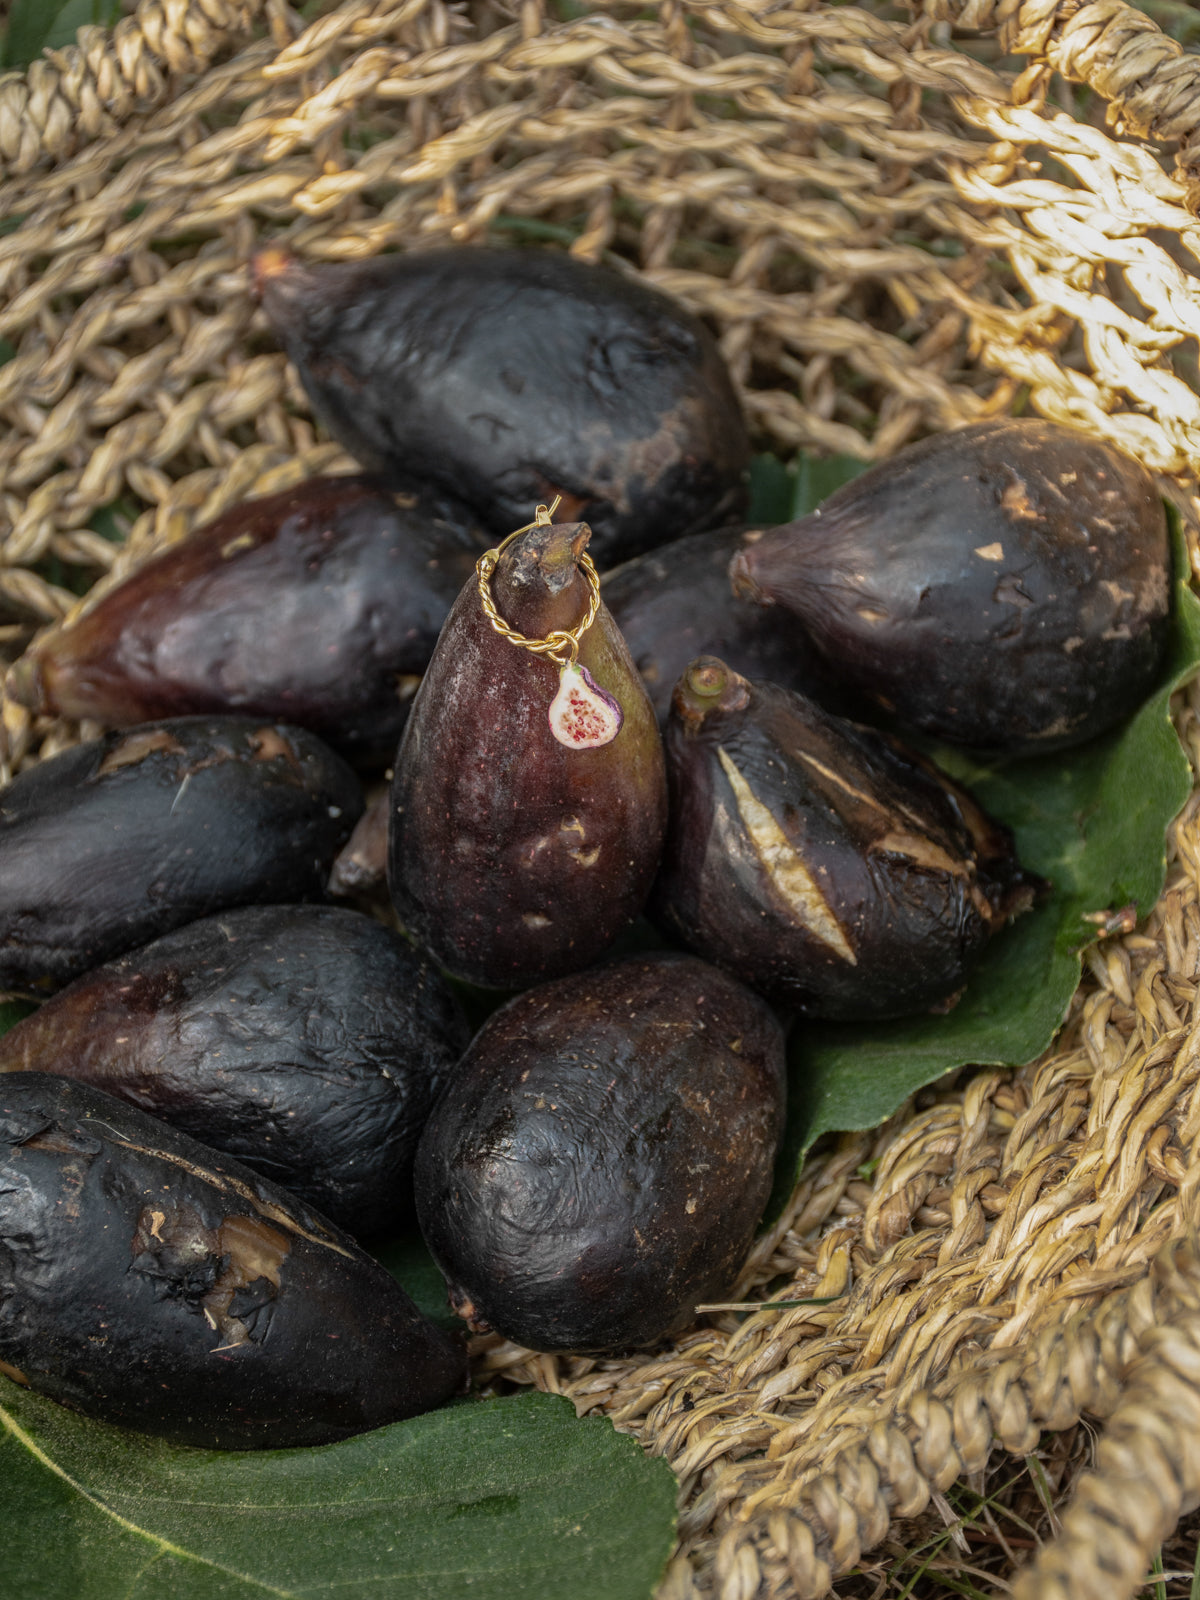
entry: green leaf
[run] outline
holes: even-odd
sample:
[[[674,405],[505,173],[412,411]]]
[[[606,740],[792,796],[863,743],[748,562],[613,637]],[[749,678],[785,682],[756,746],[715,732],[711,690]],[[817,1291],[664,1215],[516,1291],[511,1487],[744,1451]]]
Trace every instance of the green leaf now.
[[[777,524],[791,520],[795,488],[795,474],[774,455],[761,453],[752,459],[749,480],[749,504],[746,517],[749,523]]]
[[[670,1469],[597,1417],[578,1421],[568,1400],[534,1393],[456,1405],[325,1448],[232,1454],[175,1448],[81,1418],[6,1380],[0,1380],[0,1471],[5,1518],[4,1593],[54,1600],[310,1600],[329,1595],[370,1600],[531,1600],[648,1600],[673,1542],[676,1484]]]
[[[30,1014],[36,1007],[33,1003],[19,1000],[0,1002],[0,1034],[6,1032],[24,1017]]]
[[[59,48],[76,43],[76,34],[80,27],[94,24],[111,27],[121,16],[121,0],[14,0],[10,10],[4,41],[3,64],[9,68],[25,68],[47,48]]]
[[[760,454],[752,459],[749,478],[750,491],[747,521],[774,524],[790,521],[808,514],[838,488],[864,471],[868,463],[847,455],[822,457],[798,456],[791,466],[786,466],[772,454]]]
[[[1177,581],[1172,654],[1163,684],[1125,728],[1081,748],[1034,759],[982,764],[946,747],[932,752],[940,764],[973,792],[986,809],[1013,829],[1020,861],[1052,882],[1050,896],[994,939],[957,1005],[949,1013],[875,1025],[796,1025],[790,1048],[791,1101],[786,1146],[787,1178],[794,1178],[797,1162],[823,1132],[871,1129],[893,1114],[913,1092],[961,1065],[1019,1065],[1037,1057],[1052,1041],[1080,979],[1082,950],[1098,936],[1097,915],[1130,906],[1144,916],[1157,900],[1166,877],[1165,833],[1191,792],[1191,769],[1169,719],[1169,696],[1200,669],[1200,602],[1182,578]],[[1176,527],[1176,572],[1188,572],[1187,553]]]
[[[122,543],[127,537],[133,524],[143,508],[139,503],[127,495],[123,495],[93,513],[88,525],[90,529],[113,543]]]
[[[795,466],[795,483],[788,521],[808,514],[819,506],[836,490],[862,473],[869,463],[847,454],[823,457],[798,456]]]
[[[462,1331],[463,1323],[449,1307],[446,1282],[415,1225],[403,1236],[370,1246],[371,1253],[401,1285],[423,1314],[442,1327]]]

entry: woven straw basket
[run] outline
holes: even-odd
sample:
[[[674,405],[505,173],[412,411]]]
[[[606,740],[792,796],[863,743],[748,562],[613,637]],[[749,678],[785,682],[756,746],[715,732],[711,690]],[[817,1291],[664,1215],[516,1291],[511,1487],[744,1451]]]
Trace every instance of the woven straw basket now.
[[[589,260],[614,251],[715,326],[763,449],[885,456],[912,438],[1020,406],[1117,442],[1160,473],[1196,548],[1200,308],[1200,64],[1120,0],[913,0],[911,7],[799,0],[558,0],[348,0],[294,11],[282,0],[143,0],[110,33],[95,28],[0,85],[0,335],[12,348],[0,374],[0,645],[11,656],[78,596],[239,499],[351,463],[321,436],[249,296],[246,263],[259,242],[283,236],[306,257],[336,261],[445,241],[546,238]],[[927,1094],[877,1134],[848,1136],[810,1161],[789,1207],[756,1246],[736,1295],[750,1298],[788,1274],[791,1298],[841,1296],[829,1305],[706,1319],[673,1349],[620,1361],[541,1357],[491,1340],[480,1369],[567,1394],[667,1457],[681,1480],[681,1541],[660,1597],[819,1596],[883,1542],[893,1519],[916,1517],[1000,1449],[1021,1454],[1086,1414],[1105,1419],[1090,1469],[1014,1593],[1105,1600],[1135,1593],[1158,1546],[1200,1496],[1200,1077],[1200,804],[1194,796],[1173,832],[1168,890],[1138,931],[1094,948],[1065,1030],[1044,1060]],[[81,735],[4,703],[0,755],[5,776]],[[1179,736],[1200,766],[1200,695],[1177,704]]]

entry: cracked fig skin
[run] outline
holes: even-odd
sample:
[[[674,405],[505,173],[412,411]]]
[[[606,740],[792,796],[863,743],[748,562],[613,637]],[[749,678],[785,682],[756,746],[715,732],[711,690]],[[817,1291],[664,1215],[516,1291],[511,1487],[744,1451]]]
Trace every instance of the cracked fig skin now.
[[[941,739],[1007,754],[1053,751],[1088,740],[1131,715],[1158,683],[1168,646],[1172,558],[1164,508],[1150,474],[1127,454],[1053,423],[1032,419],[997,419],[922,440],[842,487],[814,513],[771,531],[734,557],[729,571],[738,593],[791,610],[847,685],[872,698],[902,723]]]
[[[427,1321],[391,1276],[317,1212],[241,1165],[91,1086],[46,1074],[27,1072],[0,1081],[0,1371],[74,1410],[181,1444],[227,1451],[325,1444],[431,1409],[465,1386],[467,1360],[459,1342]]]
[[[470,581],[457,599],[418,693],[395,764],[389,844],[389,888],[402,926],[454,976],[484,986],[515,988],[581,969],[599,956],[642,909],[658,863],[667,816],[663,749],[654,714],[619,632],[603,604],[580,642],[579,665],[624,714],[616,736],[593,748],[568,748],[554,735],[548,713],[560,683],[558,666],[499,635],[484,613],[477,581]],[[577,565],[590,532],[584,524],[534,525],[503,551],[490,581],[496,612],[510,628],[534,640],[574,626],[586,615],[590,590]]]
[[[534,1350],[598,1351],[649,1346],[693,1322],[696,1305],[726,1294],[737,1277],[769,1194],[783,1122],[785,1072],[782,1029],[766,1004],[737,980],[694,957],[663,952],[595,968],[527,991],[494,1014],[476,1036],[429,1120],[418,1150],[414,1185],[422,1231],[450,1286],[451,1304],[476,1329],[490,1328]]]
[[[845,1020],[893,1018],[952,1005],[989,937],[1013,914],[1029,907],[1040,881],[1020,871],[1007,830],[987,817],[966,793],[900,742],[827,713],[796,692],[744,679],[714,657],[694,661],[677,686],[666,737],[672,817],[653,904],[655,919],[695,951],[738,975],[773,1000],[813,1017]]]

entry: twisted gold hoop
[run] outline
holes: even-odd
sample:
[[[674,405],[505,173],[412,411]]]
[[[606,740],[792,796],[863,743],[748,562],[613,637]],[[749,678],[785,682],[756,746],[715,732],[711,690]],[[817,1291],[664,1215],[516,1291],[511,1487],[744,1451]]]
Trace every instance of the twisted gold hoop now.
[[[476,563],[482,608],[494,630],[511,643],[547,658],[562,668],[577,661],[581,639],[596,618],[600,603],[600,582],[597,570],[586,550],[580,557],[579,567],[589,583],[590,596],[588,608],[582,620],[571,630],[555,630],[542,639],[530,638],[509,627],[499,615],[490,591],[490,580],[501,554],[510,542],[533,527],[550,525],[553,514],[562,499],[558,495],[550,507],[540,503],[536,508],[534,521],[513,531],[496,547],[485,552]]]

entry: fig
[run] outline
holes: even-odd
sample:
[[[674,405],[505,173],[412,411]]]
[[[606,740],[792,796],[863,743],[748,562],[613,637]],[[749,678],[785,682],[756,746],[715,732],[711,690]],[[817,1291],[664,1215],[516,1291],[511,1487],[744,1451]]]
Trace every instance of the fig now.
[[[378,1233],[411,1212],[411,1170],[417,1139],[438,1090],[467,1043],[467,1027],[447,986],[396,934],[354,910],[303,905],[240,907],[187,925],[78,979],[0,1038],[0,1073],[46,1071],[91,1084],[157,1117],[274,1180],[356,1236]]]
[[[806,1016],[845,1020],[893,1018],[952,1004],[992,933],[1031,903],[1042,882],[1019,869],[1008,831],[985,815],[967,793],[894,739],[825,712],[798,692],[746,680],[715,658],[698,658],[678,684],[666,737],[672,815],[652,911],[660,925],[696,952],[735,973],[766,996]]]
[[[586,519],[594,533],[593,557],[603,566],[736,513],[744,501],[750,447],[740,408],[716,344],[697,318],[648,285],[609,269],[548,252],[469,248],[429,250],[347,263],[308,265],[276,247],[256,256],[253,270],[265,312],[300,375],[318,416],[359,461],[373,470],[421,474],[468,501],[498,535],[522,521],[534,502],[564,496],[564,517]]]
[[[516,988],[579,969],[593,961],[638,914],[646,900],[658,862],[667,812],[663,752],[654,714],[618,630],[602,603],[579,639],[578,673],[573,675],[497,631],[485,612],[479,581],[471,581],[456,600],[414,704],[397,757],[392,788],[388,876],[393,901],[403,928],[455,977],[489,988]],[[578,568],[588,537],[587,525],[544,523],[520,532],[499,557],[488,590],[498,620],[530,641],[579,627],[590,611],[589,582]],[[581,698],[575,709],[555,704],[564,684]],[[597,727],[606,741],[591,747]]]
[[[73,620],[43,637],[10,669],[5,689],[12,698],[36,711],[122,726],[175,715],[232,712],[281,719],[314,731],[346,756],[368,766],[390,762],[415,690],[449,609],[485,544],[464,508],[428,488],[395,494],[368,477],[316,477],[283,492],[239,504],[142,565]]]
[[[1056,750],[1092,738],[1130,715],[1159,682],[1168,643],[1172,559],[1164,508],[1148,471],[1115,448],[1046,421],[998,419],[925,439],[840,488],[816,512],[770,532],[734,557],[730,572],[741,593],[790,609],[847,681],[909,727],[946,740],[1007,754]]]
[[[38,994],[57,988],[96,965],[209,913],[243,904],[322,900],[332,861],[363,809],[362,789],[350,768],[313,735],[301,729],[239,717],[160,720],[82,743],[21,772],[0,795],[0,990]]]
[[[823,701],[834,690],[820,656],[808,640],[805,629],[783,607],[764,607],[734,594],[729,579],[729,564],[735,553],[758,542],[769,529],[733,526],[677,540],[641,555],[604,574],[601,585],[604,600],[623,635],[661,724],[666,724],[675,683],[692,660],[701,655],[717,655],[744,675],[819,694]]]
[[[38,1072],[0,1079],[0,1369],[9,1377],[84,1414],[186,1445],[225,1451],[324,1444],[431,1409],[466,1385],[466,1358],[458,1341],[426,1320],[388,1273],[317,1212],[243,1166],[91,1086]]]
[[[451,1304],[478,1332],[489,1328],[534,1349],[591,1352],[650,1346],[693,1322],[698,1304],[729,1292],[767,1200],[784,1119],[783,1031],[767,1006],[735,979],[692,956],[657,952],[534,987],[493,1014],[475,1038],[430,1117],[418,1149],[415,1179],[418,1214],[426,1241],[449,1283]]]

